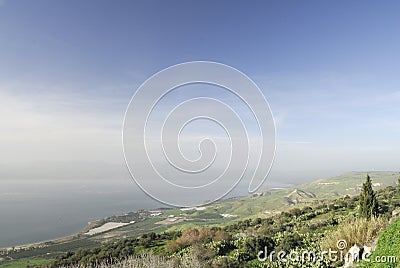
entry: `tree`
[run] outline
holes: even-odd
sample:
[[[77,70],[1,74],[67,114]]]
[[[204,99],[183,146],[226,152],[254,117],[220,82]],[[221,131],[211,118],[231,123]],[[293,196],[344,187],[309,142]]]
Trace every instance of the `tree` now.
[[[374,217],[378,216],[378,205],[376,197],[374,192],[372,188],[372,183],[369,175],[367,173],[366,181],[364,182],[362,187],[362,191],[360,195],[360,202],[359,213],[360,217],[363,217],[369,219],[370,219],[372,215]]]
[[[397,192],[399,196],[400,194],[400,179],[399,177],[397,184]]]

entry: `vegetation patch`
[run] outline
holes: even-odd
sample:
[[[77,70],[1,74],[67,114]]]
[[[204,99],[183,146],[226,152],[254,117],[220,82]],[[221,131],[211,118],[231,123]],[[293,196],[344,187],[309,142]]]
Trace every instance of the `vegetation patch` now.
[[[373,253],[369,259],[372,262],[369,267],[400,267],[400,218],[397,218],[394,222],[384,229],[379,235],[376,249]],[[395,260],[394,262],[391,260]]]
[[[336,251],[338,241],[343,240],[346,242],[347,246],[343,250],[347,252],[355,243],[365,245],[372,244],[380,231],[386,226],[387,220],[381,217],[377,218],[373,217],[371,219],[361,218],[357,218],[351,217],[338,225],[337,229],[333,231],[328,233],[324,239],[322,244],[322,248],[326,250],[331,249]]]

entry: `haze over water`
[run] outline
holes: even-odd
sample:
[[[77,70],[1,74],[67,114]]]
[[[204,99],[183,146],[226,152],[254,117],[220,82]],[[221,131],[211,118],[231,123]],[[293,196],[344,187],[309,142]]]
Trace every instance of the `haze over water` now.
[[[101,181],[82,181],[78,182],[60,181],[56,183],[46,180],[0,180],[0,213],[1,217],[0,226],[0,247],[10,246],[46,240],[68,235],[82,230],[89,221],[117,214],[144,209],[156,208],[160,204],[147,197],[134,187],[126,187],[133,183],[128,181],[124,186],[121,182],[116,183]]]
[[[112,181],[100,180],[62,180],[57,182],[50,180],[31,180],[27,179],[11,180],[0,180],[0,248],[48,240],[70,235],[80,231],[91,221],[114,215],[119,215],[129,212],[143,209],[148,210],[167,206],[152,199],[142,192],[130,179],[116,180]],[[228,196],[246,195],[246,187],[241,187]],[[267,183],[271,187],[288,186],[281,183]]]

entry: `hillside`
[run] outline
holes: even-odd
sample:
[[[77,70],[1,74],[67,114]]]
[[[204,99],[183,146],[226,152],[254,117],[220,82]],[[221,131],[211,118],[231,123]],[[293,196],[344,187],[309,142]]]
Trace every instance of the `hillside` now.
[[[379,233],[384,230],[378,241],[378,248],[381,254],[391,254],[400,260],[398,249],[390,246],[400,242],[395,236],[398,232],[396,222],[386,229],[392,214],[397,214],[400,207],[400,188],[390,186],[375,193],[380,207],[379,212],[380,218],[367,219],[358,217],[358,197],[342,197],[317,205],[301,207],[294,205],[288,212],[284,212],[268,217],[261,218],[253,217],[247,219],[231,222],[221,228],[211,225],[186,227],[179,230],[145,234],[137,238],[126,238],[113,242],[105,243],[99,247],[91,249],[80,250],[59,256],[49,267],[86,265],[91,268],[99,262],[104,262],[103,267],[151,267],[180,267],[184,268],[195,267],[232,267],[337,267],[344,264],[344,258],[331,258],[322,254],[324,250],[340,250],[343,257],[353,244],[371,245]],[[298,252],[314,252],[317,257],[302,259],[287,257],[282,259],[271,252],[289,252],[293,251]],[[385,249],[392,249],[390,252]]]
[[[242,197],[218,202],[208,207],[206,211],[216,211],[219,213],[225,213],[242,216],[271,215],[280,211],[288,210],[295,204],[302,206],[319,204],[325,201],[335,199],[339,197],[343,197],[347,195],[352,196],[359,194],[362,184],[365,180],[366,174],[368,173],[373,181],[375,190],[386,188],[388,186],[395,186],[400,176],[399,172],[351,172],[339,176],[322,179],[309,183],[290,188],[266,190],[246,197]]]
[[[113,216],[94,222],[79,234],[61,239],[28,246],[18,247],[13,250],[2,250],[3,265],[10,265],[14,262],[6,261],[11,258],[20,261],[32,259],[32,263],[53,259],[62,254],[69,251],[75,251],[81,248],[96,248],[103,244],[123,238],[136,238],[148,233],[165,234],[157,244],[163,247],[157,247],[156,252],[165,252],[165,243],[180,234],[181,230],[197,226],[208,226],[228,230],[229,235],[235,235],[236,230],[242,228],[245,232],[249,231],[248,227],[256,222],[262,222],[266,219],[273,218],[278,218],[282,221],[282,211],[288,211],[295,216],[308,215],[312,221],[307,223],[322,229],[326,228],[324,224],[337,221],[342,217],[349,214],[349,209],[353,208],[356,200],[348,197],[357,194],[358,189],[365,179],[366,173],[357,173],[353,172],[341,176],[324,179],[292,188],[267,190],[249,196],[234,198],[217,202],[203,207],[179,209],[161,209],[150,211],[131,212],[120,216]],[[388,186],[395,186],[398,178],[398,172],[369,172],[374,184],[374,190],[381,190]],[[334,212],[325,209],[326,205],[333,203],[338,205],[331,208]],[[107,230],[104,226],[117,226],[117,228]],[[319,212],[310,213],[310,207]],[[101,232],[91,232],[88,230],[100,230],[105,230]],[[123,224],[109,224],[111,223],[125,223]],[[140,249],[147,249],[141,245]],[[284,221],[289,220],[284,217]],[[145,245],[149,246],[146,241]]]
[[[383,263],[378,263],[370,264],[369,268],[370,267],[400,267],[400,218],[398,218],[382,231],[378,237],[377,246],[376,250],[372,253],[371,259],[379,258],[382,259],[384,255],[384,257],[387,262]],[[397,260],[396,260],[392,257],[397,257]]]
[[[350,172],[339,176],[333,177],[325,179],[321,179],[301,186],[302,190],[314,193],[318,198],[327,198],[338,197],[346,195],[355,195],[360,193],[361,188],[362,184],[365,180],[366,173],[368,173],[372,180],[374,189],[377,190],[396,185],[397,181],[400,177],[400,172]]]

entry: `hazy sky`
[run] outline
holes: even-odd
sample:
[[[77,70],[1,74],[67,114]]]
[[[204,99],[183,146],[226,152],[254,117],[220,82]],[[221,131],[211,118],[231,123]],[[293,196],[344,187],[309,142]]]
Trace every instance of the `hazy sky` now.
[[[151,75],[169,66],[186,61],[203,60],[216,61],[230,65],[244,72],[258,84],[266,96],[276,120],[277,134],[277,154],[270,180],[281,179],[290,182],[356,170],[399,170],[400,150],[400,3],[396,1],[132,1],[43,1],[1,0],[0,8],[0,179],[28,178],[104,178],[119,174],[125,178],[121,140],[122,119],[130,98],[138,86]]]

